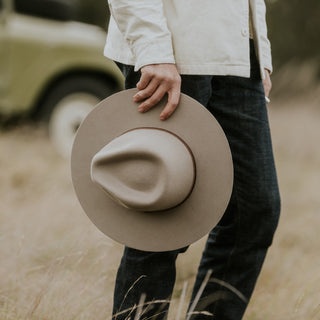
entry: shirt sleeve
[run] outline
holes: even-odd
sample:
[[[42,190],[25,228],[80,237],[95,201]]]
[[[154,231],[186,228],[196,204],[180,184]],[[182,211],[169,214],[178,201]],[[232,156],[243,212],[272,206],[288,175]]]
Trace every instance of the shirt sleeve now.
[[[171,33],[168,28],[166,19],[164,13],[162,0],[108,0],[110,11],[121,33],[128,44],[135,58],[135,71],[137,71],[142,67],[149,64],[164,63],[175,63],[173,50]]]
[[[266,8],[264,0],[257,0],[257,11],[259,23],[260,35],[261,53],[262,63],[264,68],[270,70],[270,74],[273,70],[272,64],[271,47],[270,42],[267,35],[266,12]]]

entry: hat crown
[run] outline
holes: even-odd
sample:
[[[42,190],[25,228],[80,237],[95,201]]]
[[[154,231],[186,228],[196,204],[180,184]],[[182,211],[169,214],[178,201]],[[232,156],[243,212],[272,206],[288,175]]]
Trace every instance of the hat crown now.
[[[179,205],[189,196],[194,185],[196,175],[194,158],[191,151],[183,140],[171,132],[162,129],[152,128],[137,128],[124,133],[113,140],[96,153],[91,162],[91,179],[96,183],[114,200],[124,207],[138,211],[161,211],[169,209]]]

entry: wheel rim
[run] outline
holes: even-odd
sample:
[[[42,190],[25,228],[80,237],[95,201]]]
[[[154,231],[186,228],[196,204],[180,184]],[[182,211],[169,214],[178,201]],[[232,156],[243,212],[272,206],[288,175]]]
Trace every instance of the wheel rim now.
[[[86,116],[100,100],[99,98],[92,94],[86,93],[75,93],[67,96],[61,100],[59,102],[55,107],[51,115],[49,122],[49,135],[51,140],[59,153],[65,158],[69,158],[71,154],[71,149],[76,132],[81,123]]]

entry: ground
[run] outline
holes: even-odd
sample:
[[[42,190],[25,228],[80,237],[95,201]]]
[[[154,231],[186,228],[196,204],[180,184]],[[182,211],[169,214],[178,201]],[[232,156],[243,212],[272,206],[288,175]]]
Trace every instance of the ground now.
[[[0,192],[1,196],[0,209],[0,319],[12,320],[33,319],[50,320],[93,319],[97,320],[110,319],[113,286],[117,266],[122,253],[122,246],[107,238],[92,224],[83,212],[75,196],[71,183],[69,162],[59,156],[52,147],[43,128],[34,128],[29,124],[14,129],[3,131],[0,136]],[[320,170],[320,129],[320,110],[315,103],[301,99],[297,102],[274,102],[269,107],[270,121],[282,200],[282,214],[273,245],[269,251],[264,267],[245,317],[248,320],[291,320],[300,319],[315,320],[320,319],[320,263],[318,231],[320,226]],[[188,252],[180,257],[178,263],[178,276],[170,318],[175,319],[183,285],[188,284],[187,295],[190,291],[203,245],[203,239],[191,247]],[[184,309],[188,303],[184,298]]]

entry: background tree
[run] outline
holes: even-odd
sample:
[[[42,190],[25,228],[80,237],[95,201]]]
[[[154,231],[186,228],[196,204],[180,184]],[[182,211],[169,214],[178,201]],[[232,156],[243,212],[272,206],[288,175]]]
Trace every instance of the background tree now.
[[[95,24],[105,29],[107,28],[107,24],[109,20],[108,0],[97,0],[93,1],[89,0],[73,0],[75,3],[77,19],[82,21],[85,22]]]
[[[298,64],[310,60],[315,61],[318,68],[318,73],[320,70],[320,0],[279,0],[275,1],[270,0],[266,1],[267,7],[267,19],[270,39],[272,44],[273,61],[276,69],[285,64],[293,60]]]

